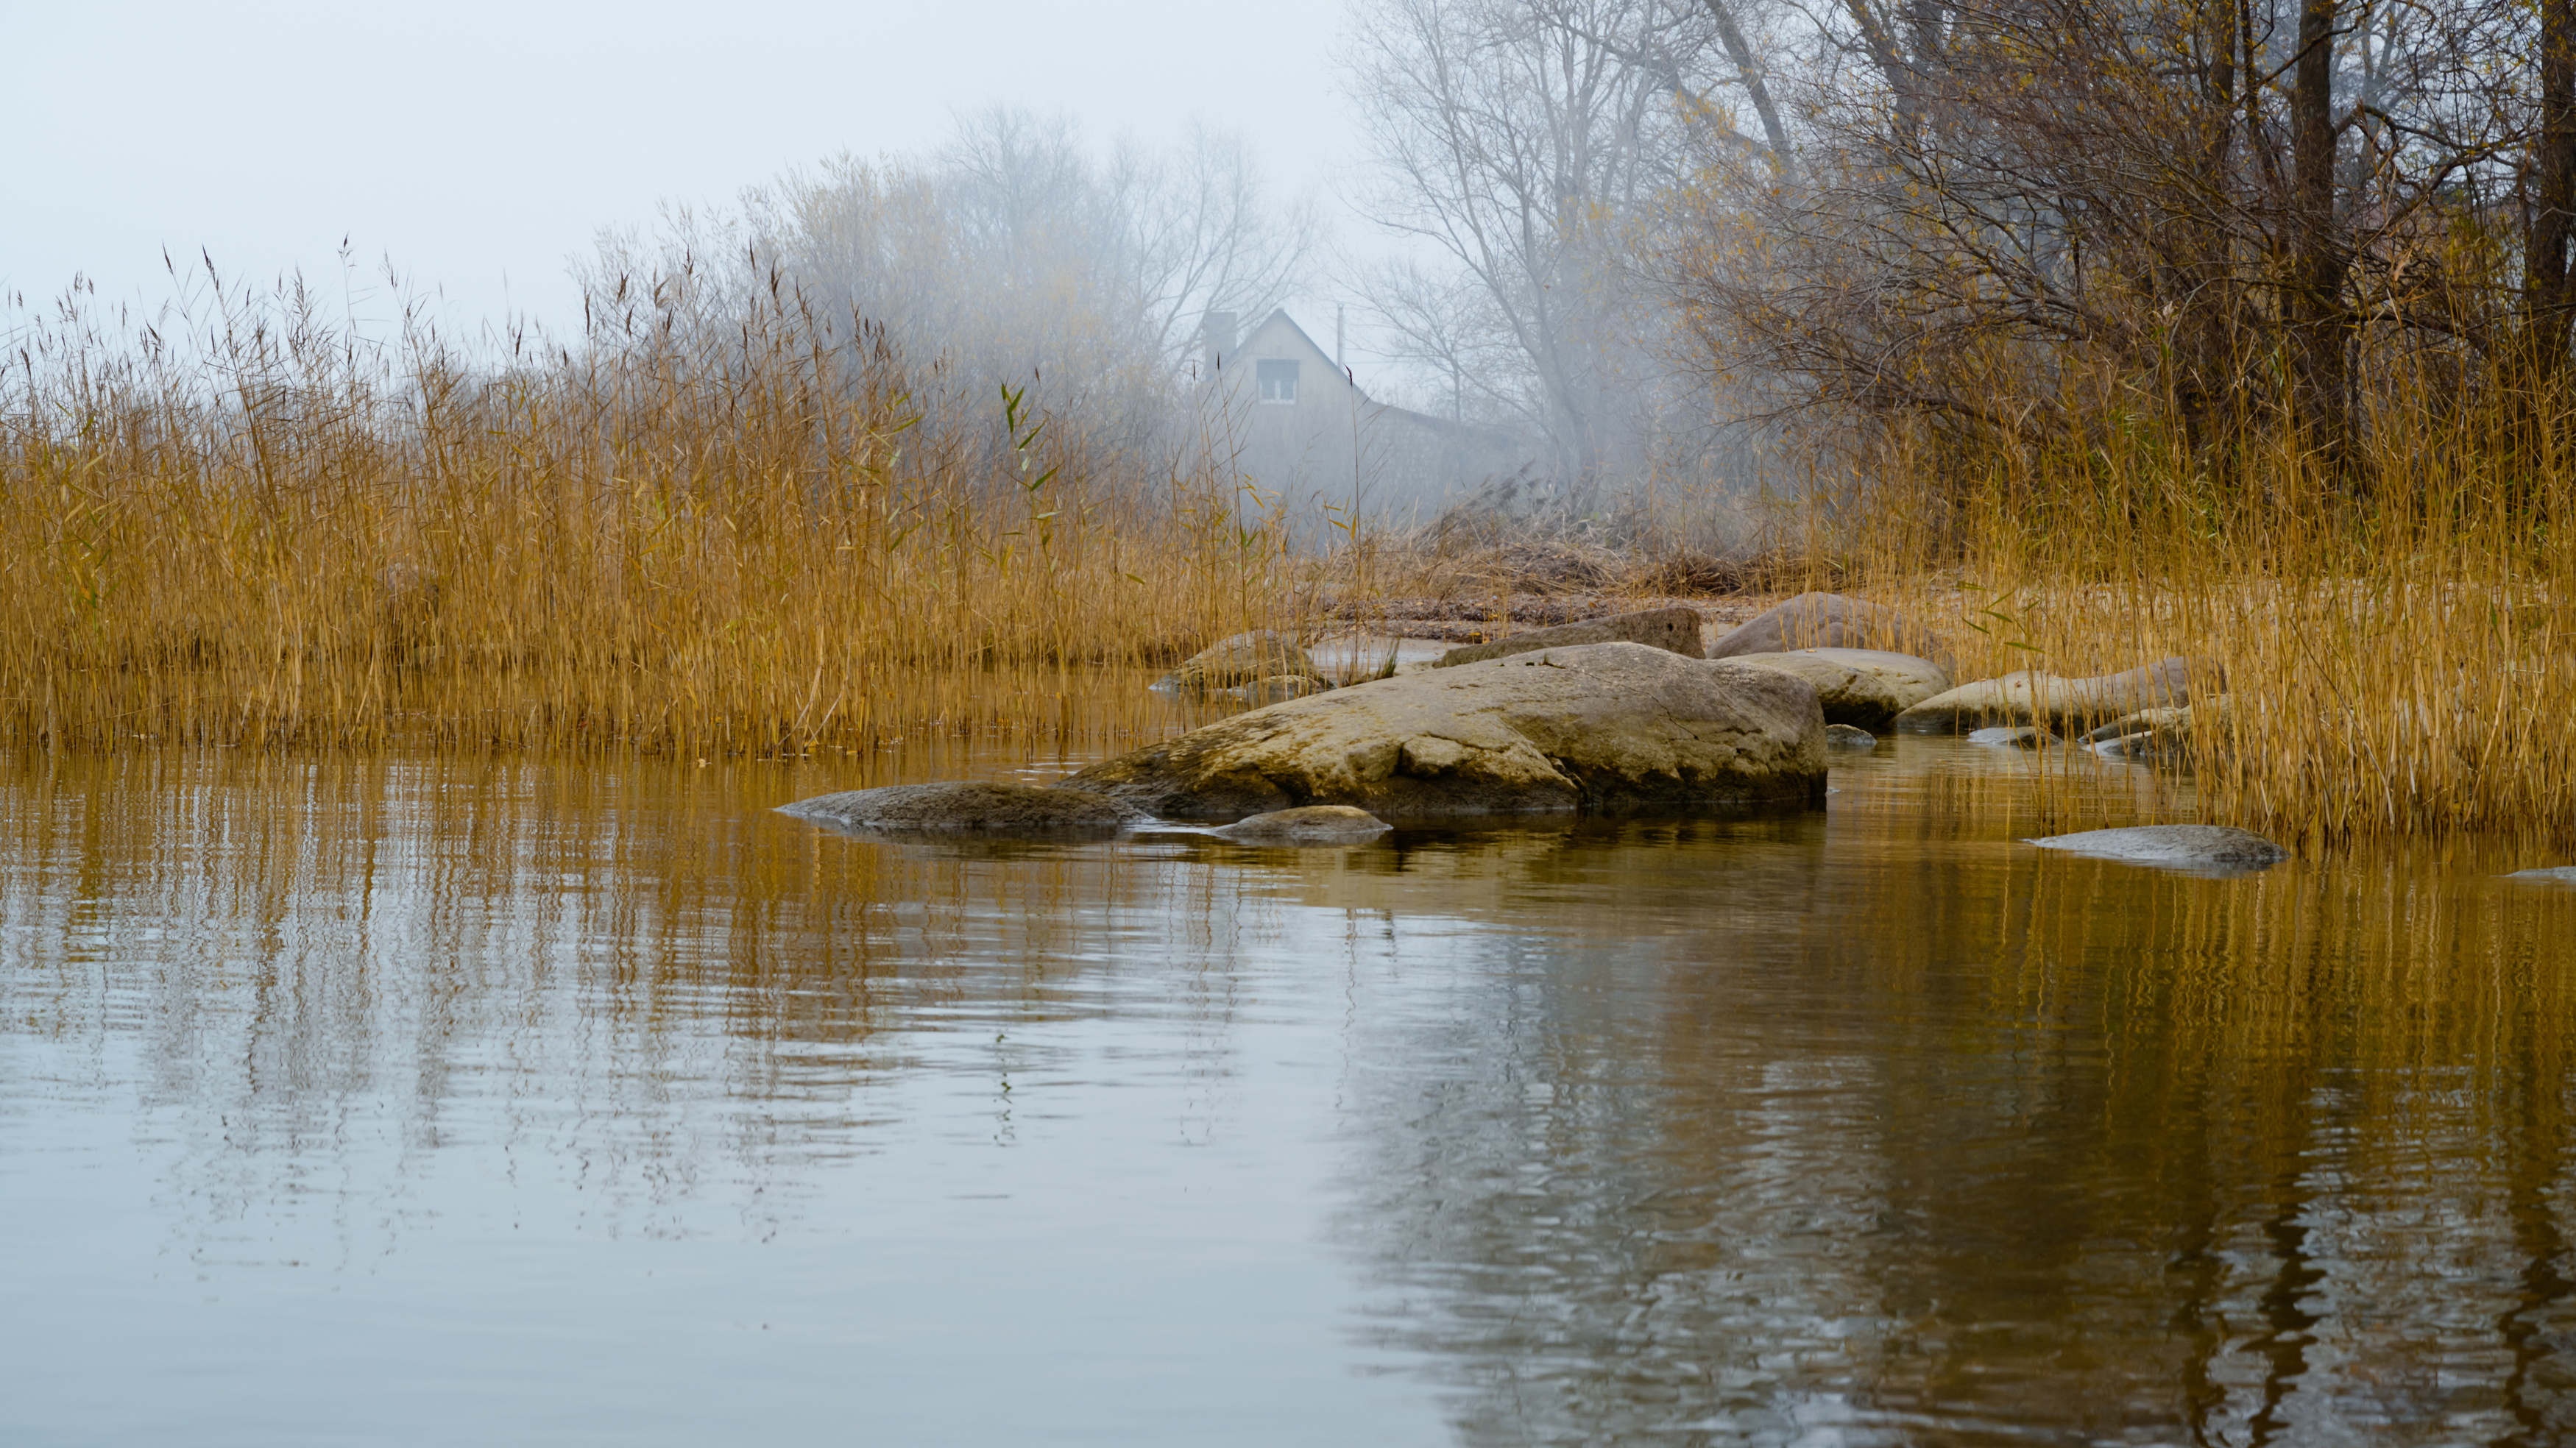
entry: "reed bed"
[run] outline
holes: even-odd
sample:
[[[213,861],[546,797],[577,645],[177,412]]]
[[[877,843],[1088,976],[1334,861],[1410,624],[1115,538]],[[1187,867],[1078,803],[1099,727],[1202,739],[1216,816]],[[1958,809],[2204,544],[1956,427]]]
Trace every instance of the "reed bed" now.
[[[2576,853],[2576,555],[2576,462],[2567,451],[2569,408],[2534,409],[2529,392],[2489,404],[2384,406],[2354,465],[2332,473],[2286,443],[2246,447],[2223,472],[2177,437],[2139,436],[2078,452],[1997,448],[1976,458],[1964,482],[1957,462],[1891,448],[1884,487],[1826,527],[1834,542],[1813,555],[1841,567],[1858,587],[1923,617],[1958,646],[1963,679],[2029,669],[2085,677],[2180,654],[2195,661],[2196,695],[2224,690],[2224,703],[2197,707],[2187,755],[2199,815],[2318,847],[2361,838],[2507,832]],[[2087,758],[2039,755],[2042,802],[2065,828],[2092,822],[2072,781]]]
[[[984,398],[949,395],[939,367],[913,368],[872,334],[837,345],[780,299],[734,326],[653,325],[567,347],[518,338],[503,358],[470,367],[420,328],[375,346],[323,321],[301,291],[249,298],[215,289],[200,322],[113,334],[73,307],[15,337],[0,394],[0,734],[22,746],[107,747],[138,739],[233,745],[435,743],[783,754],[848,747],[927,729],[1053,738],[1123,738],[1151,725],[1138,673],[1245,626],[1295,626],[1305,598],[1279,529],[1202,450],[1178,464],[1065,427],[1034,386]]]

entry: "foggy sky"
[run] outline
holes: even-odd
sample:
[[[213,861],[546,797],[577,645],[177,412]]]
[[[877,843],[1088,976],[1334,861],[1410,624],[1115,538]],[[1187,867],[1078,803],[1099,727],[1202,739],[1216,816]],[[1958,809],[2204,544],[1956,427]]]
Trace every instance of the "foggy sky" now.
[[[336,289],[344,235],[358,262],[358,312],[391,312],[373,279],[387,256],[412,286],[442,292],[441,318],[470,327],[515,311],[559,328],[579,317],[566,265],[604,226],[649,223],[662,201],[724,206],[744,187],[835,152],[918,152],[941,140],[952,112],[998,103],[1076,114],[1093,140],[1171,141],[1193,115],[1249,133],[1281,194],[1313,187],[1346,237],[1363,238],[1331,189],[1359,152],[1328,62],[1337,23],[1283,25],[1276,10],[1120,0],[933,5],[911,0],[741,0],[721,7],[640,0],[613,7],[528,0],[353,6],[303,3],[46,5],[4,0],[0,24],[14,57],[3,115],[20,140],[0,240],[0,287],[38,308],[85,272],[105,301],[164,298],[163,248],[190,262],[204,248],[229,275],[262,280],[294,268]]]

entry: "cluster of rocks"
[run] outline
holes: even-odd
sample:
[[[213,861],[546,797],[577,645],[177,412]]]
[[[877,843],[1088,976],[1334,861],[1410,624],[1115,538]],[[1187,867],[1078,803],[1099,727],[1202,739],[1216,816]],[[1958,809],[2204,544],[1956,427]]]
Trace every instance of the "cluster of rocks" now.
[[[2159,750],[2187,731],[2193,670],[2181,658],[2093,680],[2026,673],[1956,685],[1942,642],[1875,604],[1817,592],[1785,601],[1708,644],[1696,610],[1665,608],[1553,627],[1461,648],[1385,676],[1335,687],[1293,641],[1267,631],[1234,636],[1183,662],[1155,688],[1254,708],[1080,771],[1051,785],[945,784],[843,792],[785,806],[785,812],[845,830],[1033,835],[1123,831],[1157,821],[1201,822],[1245,843],[1345,843],[1375,838],[1394,820],[1584,811],[1676,810],[1702,806],[1821,805],[1829,750],[1872,750],[1883,731],[2002,732],[2033,746],[2116,715],[2093,742],[2150,741]],[[2242,867],[2281,858],[2279,847],[2241,833],[2166,826],[2166,832],[2102,831],[2034,843],[2150,863]]]

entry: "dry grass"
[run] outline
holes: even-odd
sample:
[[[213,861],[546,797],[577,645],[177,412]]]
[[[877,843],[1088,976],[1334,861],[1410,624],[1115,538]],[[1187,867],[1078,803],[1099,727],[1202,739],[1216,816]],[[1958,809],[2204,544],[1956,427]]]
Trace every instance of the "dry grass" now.
[[[479,744],[792,753],[929,728],[1054,737],[1129,735],[1149,707],[1131,674],[1245,626],[1294,626],[1301,596],[1277,534],[1214,468],[1160,469],[1065,438],[1027,398],[937,398],[888,353],[825,348],[783,308],[703,344],[672,334],[538,356],[470,374],[430,343],[370,349],[315,321],[298,295],[241,306],[217,293],[218,319],[187,339],[105,340],[78,314],[24,336],[0,389],[0,737],[90,748],[139,738],[231,744],[372,743],[397,738]],[[932,402],[979,425],[923,425]]]
[[[0,734],[15,743],[96,749],[139,739],[224,744],[448,744],[794,754],[931,731],[1110,745],[1171,726],[1138,673],[1246,626],[1311,632],[1325,613],[1399,627],[1397,598],[1509,628],[1707,590],[1842,586],[1899,604],[1954,640],[1965,679],[2031,666],[2081,676],[2181,653],[2226,671],[2224,725],[2194,734],[2198,810],[2302,842],[2500,830],[2576,845],[2576,460],[2551,442],[2564,428],[2429,406],[2377,418],[2359,478],[2331,485],[2293,450],[2252,448],[2214,478],[2199,452],[2143,435],[2075,455],[2003,448],[1963,463],[1888,450],[1870,502],[1801,521],[1808,554],[1741,565],[1499,534],[1361,542],[1325,566],[1299,562],[1218,467],[1154,468],[1051,427],[1028,400],[935,398],[889,354],[822,347],[782,311],[709,344],[650,338],[469,374],[429,345],[375,352],[315,325],[293,299],[270,311],[229,310],[187,349],[108,348],[74,318],[27,337],[0,389]],[[2103,790],[2043,788],[2060,824],[2082,824]]]
[[[2289,447],[2254,450],[2228,478],[2210,477],[2201,455],[2151,438],[2068,458],[1998,452],[1969,485],[1929,486],[1932,467],[1896,449],[1879,502],[1845,519],[1843,560],[1869,581],[1866,590],[1917,613],[1958,643],[1964,679],[2028,668],[2088,676],[2178,654],[2224,671],[2227,705],[2193,733],[2191,763],[2201,815],[2315,845],[2363,837],[2506,831],[2576,850],[2576,537],[2576,461],[2556,442],[2568,432],[2513,414],[2421,406],[2383,410],[2356,472],[2331,481]],[[2050,788],[2065,826],[2084,824],[2075,789]]]

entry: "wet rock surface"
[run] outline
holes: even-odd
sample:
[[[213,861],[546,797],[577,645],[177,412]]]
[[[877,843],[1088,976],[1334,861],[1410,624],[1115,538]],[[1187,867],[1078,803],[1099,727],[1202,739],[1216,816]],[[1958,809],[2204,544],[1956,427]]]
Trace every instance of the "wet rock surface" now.
[[[1525,632],[1495,641],[1452,649],[1437,660],[1437,667],[1451,667],[1543,649],[1615,642],[1637,643],[1694,659],[1704,657],[1701,614],[1692,608],[1676,607],[1631,613]]]
[[[2160,707],[2191,703],[2192,666],[2176,656],[2142,668],[2092,678],[2072,678],[2027,671],[1965,684],[1909,707],[1895,718],[1894,727],[1902,732],[1965,733],[1985,727],[2034,725],[2062,732],[2085,732],[2101,721]]]
[[[1242,843],[1317,844],[1365,842],[1389,831],[1390,826],[1365,810],[1339,804],[1295,808],[1252,816],[1216,832]]]
[[[1144,811],[1117,799],[1085,791],[1010,783],[964,782],[893,786],[828,794],[779,807],[779,812],[837,828],[852,830],[952,834],[1019,835],[1119,830],[1148,820]]]
[[[1812,687],[1786,674],[1745,665],[1701,662],[1637,643],[1612,643],[1550,649],[1373,681],[1244,713],[1079,772],[1064,786],[1116,797],[1164,818],[1225,821],[1304,805],[1347,804],[1392,818],[1774,802],[1813,804],[1824,790],[1824,721]]]
[[[1825,731],[1825,741],[1827,748],[1835,750],[1862,751],[1874,750],[1878,743],[1877,737],[1867,730],[1846,724],[1834,723],[1828,725]]]
[[[2143,864],[2226,869],[2255,869],[2288,859],[2289,850],[2259,835],[2233,827],[2204,825],[2162,825],[2095,830],[2028,840],[2032,845],[2090,856]]]
[[[1786,652],[1735,655],[1734,662],[1775,669],[1804,679],[1815,687],[1827,722],[1872,730],[1885,729],[1903,710],[1952,688],[1948,673],[1927,659],[1877,650],[1818,648]]]

